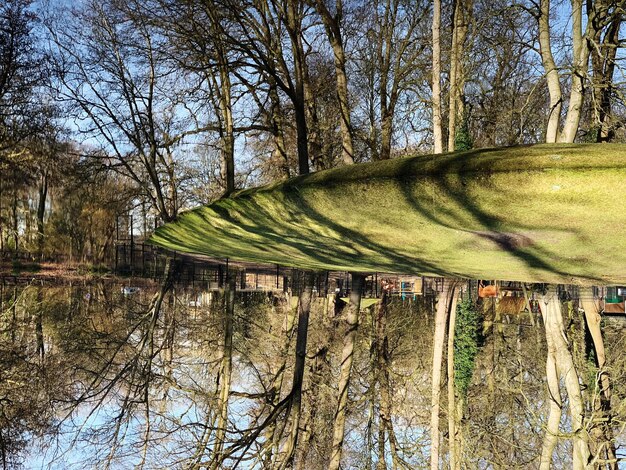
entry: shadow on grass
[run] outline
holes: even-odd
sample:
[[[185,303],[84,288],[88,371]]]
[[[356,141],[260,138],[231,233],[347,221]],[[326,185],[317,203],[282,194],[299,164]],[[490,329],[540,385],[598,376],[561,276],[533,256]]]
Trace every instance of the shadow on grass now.
[[[419,252],[419,245],[403,234],[408,246],[394,245],[379,238],[384,231],[377,227],[376,238],[360,231],[358,217],[342,224],[341,214],[334,214],[328,200],[341,192],[332,189],[355,183],[360,190],[347,195],[339,202],[351,205],[367,204],[362,217],[375,213],[377,200],[361,201],[358,197],[361,190],[367,200],[368,174],[377,181],[388,181],[409,211],[417,215],[416,219],[446,230],[448,238],[441,246],[453,246],[455,233],[471,235],[462,239],[479,245],[479,239],[504,255],[499,261],[516,260],[530,272],[557,278],[585,277],[596,280],[571,264],[574,258],[565,253],[550,249],[549,242],[536,243],[533,232],[561,233],[581,246],[589,242],[585,234],[556,220],[527,222],[522,212],[514,219],[499,216],[488,203],[475,197],[476,188],[488,190],[487,199],[497,200],[500,195],[491,177],[497,173],[525,172],[529,174],[545,171],[542,163],[553,158],[556,163],[546,168],[573,170],[624,168],[607,156],[597,165],[588,164],[584,158],[587,146],[566,146],[574,152],[563,157],[545,146],[540,149],[529,148],[530,168],[524,168],[525,148],[515,149],[509,156],[500,149],[489,149],[464,153],[384,162],[373,172],[375,165],[344,168],[297,178],[269,188],[248,190],[181,217],[176,228],[159,230],[155,238],[172,248],[214,256],[315,269],[378,271],[437,274],[444,276],[466,276],[461,263],[433,263],[434,253],[442,253],[439,246]],[[445,199],[444,204],[433,203],[427,196],[428,185]],[[487,258],[480,256],[480,247],[465,245],[477,255],[472,261],[474,269]],[[385,224],[385,207],[380,207],[381,219],[363,220],[363,224]],[[315,188],[329,189],[322,202],[315,200]],[[398,224],[392,229],[419,232],[419,227],[409,227],[405,224]],[[568,273],[562,266],[574,266]]]

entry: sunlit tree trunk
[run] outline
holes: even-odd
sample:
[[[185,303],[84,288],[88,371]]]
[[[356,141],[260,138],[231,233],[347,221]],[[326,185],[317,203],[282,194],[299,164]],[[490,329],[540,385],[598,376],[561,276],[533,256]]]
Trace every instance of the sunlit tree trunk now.
[[[434,154],[443,153],[443,137],[442,120],[441,97],[441,87],[440,83],[441,77],[441,59],[440,40],[441,18],[441,0],[433,0],[433,7],[432,34],[432,100],[433,126]]]
[[[453,24],[452,41],[450,55],[450,79],[448,126],[448,151],[455,151],[455,145],[458,119],[463,116],[463,90],[464,86],[463,67],[463,51],[468,29],[468,21],[472,8],[472,0],[454,0]]]
[[[573,143],[576,137],[580,121],[584,97],[584,91],[590,52],[586,36],[583,36],[582,19],[583,0],[572,0],[572,33],[573,55],[573,66],[571,78],[571,86],[567,113],[560,139],[561,142],[569,143]],[[593,22],[593,14],[587,18],[587,22]],[[592,9],[588,9],[588,14],[592,13]]]
[[[365,276],[359,273],[352,273],[352,289],[350,295],[350,301],[347,311],[347,329],[344,335],[339,380],[339,391],[338,404],[333,423],[333,437],[329,470],[338,470],[340,466],[345,431],[346,411],[350,381],[354,350],[359,320],[360,305]]]
[[[545,71],[550,101],[547,125],[546,130],[546,143],[556,143],[559,139],[559,131],[562,102],[560,79],[556,66],[552,52],[550,36],[550,0],[540,0],[540,8],[538,17],[539,37],[540,50],[543,66]]]
[[[222,115],[221,144],[221,156],[222,160],[221,165],[222,178],[225,184],[224,196],[228,196],[235,191],[235,178],[234,147],[235,143],[234,128],[232,105],[230,72],[227,64],[227,60],[224,56],[220,62],[219,68],[220,82],[220,110]]]
[[[343,39],[341,32],[341,23],[343,15],[343,4],[342,0],[336,0],[335,5],[336,10],[334,16],[329,10],[325,1],[321,0],[315,0],[315,6],[320,16],[325,27],[326,34],[333,50],[336,84],[336,90],[340,111],[340,121],[342,141],[342,161],[346,164],[354,163],[352,131],[351,127],[350,108],[348,98],[348,83],[346,71],[346,60]]]

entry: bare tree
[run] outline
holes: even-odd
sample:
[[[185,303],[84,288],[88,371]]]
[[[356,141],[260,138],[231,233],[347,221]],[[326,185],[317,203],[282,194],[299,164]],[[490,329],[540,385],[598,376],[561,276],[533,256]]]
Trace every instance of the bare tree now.
[[[335,12],[331,12],[324,0],[315,0],[314,5],[323,22],[327,36],[332,48],[335,68],[335,73],[337,97],[339,104],[341,116],[342,154],[342,159],[345,164],[349,164],[354,163],[354,153],[351,120],[350,115],[351,111],[348,96],[348,79],[346,71],[346,57],[342,32],[343,8],[343,0],[337,0],[335,6]]]
[[[620,31],[623,21],[623,15],[621,2],[610,2],[603,0],[596,0],[596,14],[594,20],[598,25],[594,30],[594,36],[590,39],[592,74],[592,95],[593,121],[597,131],[596,141],[605,142],[612,140],[614,136],[616,125],[613,114],[613,103],[615,96],[614,76],[617,66],[616,56],[620,43]]]
[[[362,28],[354,27],[355,45],[351,48],[353,59],[352,67],[356,94],[360,95],[363,126],[359,136],[366,144],[373,160],[390,159],[395,135],[402,122],[402,127],[418,126],[410,113],[401,113],[398,108],[406,101],[413,101],[422,105],[421,96],[427,92],[427,70],[429,66],[423,54],[429,42],[426,34],[428,12],[430,7],[429,2],[407,2],[403,0],[378,0],[356,10],[353,23],[366,25]]]
[[[164,221],[174,220],[179,210],[179,167],[176,158],[176,147],[191,130],[187,127],[179,100],[176,74],[166,67],[161,52],[164,48],[163,37],[154,31],[145,17],[133,13],[139,9],[136,4],[110,0],[90,4],[82,10],[63,11],[59,16],[47,20],[52,41],[59,97],[74,109],[76,118],[81,121],[81,133],[101,144],[101,152],[94,152],[106,167],[122,173],[138,184]]]
[[[608,43],[615,42],[615,28],[619,29],[619,24],[618,16],[608,14],[608,6],[603,2],[591,1],[583,4],[582,0],[571,0],[572,23],[570,36],[572,44],[572,60],[570,78],[570,88],[568,100],[567,112],[561,129],[560,126],[562,102],[561,75],[552,53],[550,15],[552,11],[550,0],[541,0],[536,15],[538,21],[540,50],[546,76],[550,100],[550,105],[546,135],[546,142],[550,143],[559,142],[574,142],[579,128],[588,78],[589,58],[593,48],[603,48],[600,44],[594,45],[606,28],[610,29],[606,35]],[[602,62],[596,57],[595,64],[595,69],[598,74],[604,74]],[[614,69],[610,66],[605,72],[612,74]],[[612,63],[611,54],[607,56],[608,63]],[[604,83],[603,88],[607,88],[609,83]],[[583,31],[583,25],[586,20],[586,24]],[[583,6],[586,10],[583,15]],[[618,21],[616,25],[612,20]]]

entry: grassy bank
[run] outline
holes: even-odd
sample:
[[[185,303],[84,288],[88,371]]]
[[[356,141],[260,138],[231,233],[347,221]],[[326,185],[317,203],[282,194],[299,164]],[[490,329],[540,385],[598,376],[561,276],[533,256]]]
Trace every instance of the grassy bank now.
[[[423,156],[350,166],[296,178],[270,186],[240,192],[231,197],[185,213],[176,222],[160,227],[150,241],[166,248],[218,257],[324,270],[410,273],[492,279],[506,279],[542,282],[573,282],[626,283],[626,145],[541,145],[501,149],[490,149],[438,156]]]

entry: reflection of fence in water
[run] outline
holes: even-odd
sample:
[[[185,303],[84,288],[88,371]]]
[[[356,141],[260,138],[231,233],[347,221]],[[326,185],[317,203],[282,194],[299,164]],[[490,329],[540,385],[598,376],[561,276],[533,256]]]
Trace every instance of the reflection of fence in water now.
[[[180,284],[201,287],[211,290],[223,288],[227,270],[237,270],[237,289],[245,291],[287,291],[298,290],[294,283],[294,269],[287,267],[213,259],[205,257],[187,255],[176,252],[168,254],[178,260],[180,267],[176,281]],[[380,298],[384,286],[391,296],[403,299],[414,299],[418,296],[434,297],[443,290],[443,278],[376,273],[366,278],[364,297]],[[117,244],[115,271],[120,274],[158,278],[163,275],[166,252],[151,245],[140,243]],[[495,285],[499,308],[502,313],[521,313],[527,311],[530,304],[531,313],[539,313],[539,302],[530,285],[527,286],[528,304],[526,302],[521,282],[496,281]],[[317,276],[313,292],[318,296],[337,293],[341,296],[347,296],[352,288],[351,276],[346,272],[328,272]],[[602,311],[607,314],[624,314],[626,310],[626,288],[621,292],[619,287],[594,287],[593,295],[601,303]],[[480,280],[463,281],[463,292],[474,298],[480,297]],[[578,299],[582,293],[578,286],[559,286],[558,291],[561,298]],[[615,294],[624,293],[621,297]]]

